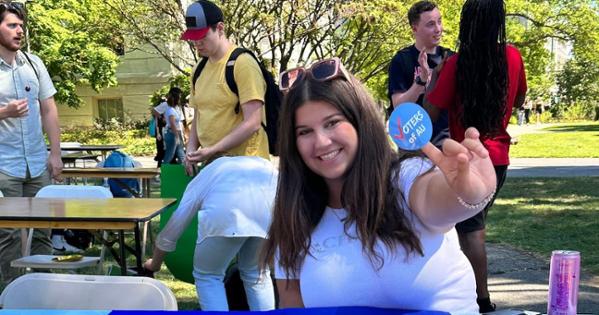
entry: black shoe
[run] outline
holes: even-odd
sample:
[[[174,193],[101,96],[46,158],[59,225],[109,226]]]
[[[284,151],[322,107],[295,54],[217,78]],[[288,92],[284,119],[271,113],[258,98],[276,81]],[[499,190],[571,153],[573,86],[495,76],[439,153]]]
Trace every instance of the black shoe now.
[[[491,302],[489,297],[485,298],[483,298],[477,299],[477,303],[479,307],[479,311],[482,315],[482,313],[487,313],[494,312],[496,309],[496,304]]]

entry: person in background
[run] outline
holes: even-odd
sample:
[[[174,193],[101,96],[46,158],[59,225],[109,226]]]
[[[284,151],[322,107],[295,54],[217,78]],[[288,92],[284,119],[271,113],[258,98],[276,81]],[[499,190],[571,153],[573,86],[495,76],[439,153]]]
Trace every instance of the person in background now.
[[[198,236],[193,260],[195,284],[201,309],[205,311],[227,311],[229,308],[223,281],[227,268],[233,259],[237,256],[237,264],[244,286],[249,307],[254,311],[274,309],[274,291],[268,268],[261,269],[259,265],[259,249],[264,243],[267,229],[271,221],[271,209],[277,183],[277,171],[268,160],[257,157],[237,156],[239,157],[221,157],[206,166],[189,184],[177,209],[157,237],[152,259],[145,262],[144,267],[151,271],[158,271],[167,253],[175,250],[177,240],[194,217],[198,216]]]
[[[25,39],[24,24],[27,16],[21,4],[14,2],[0,2],[0,189],[5,197],[33,197],[42,187],[50,184],[51,178],[59,180],[63,168],[60,145],[60,130],[56,105],[53,96],[56,90],[43,62],[38,56],[21,51],[21,46]],[[21,242],[20,229],[12,228],[0,228],[0,288],[22,274],[23,270],[10,267],[10,261],[21,257]],[[31,254],[51,254],[52,246],[49,229],[35,229],[33,235]],[[49,147],[45,144],[44,131],[48,139]]]
[[[536,119],[536,124],[539,125],[542,123],[541,118],[541,116],[543,112],[543,102],[541,98],[537,98],[534,102],[534,106]]]
[[[441,72],[435,71],[432,80],[437,81],[432,90],[427,92],[425,102],[433,119],[437,116],[439,110],[449,110],[450,136],[456,141],[464,141],[464,130],[474,126],[480,133],[482,142],[488,151],[495,169],[497,193],[505,181],[509,160],[509,150],[511,138],[507,131],[507,127],[513,108],[520,108],[524,102],[527,89],[525,70],[520,52],[515,47],[506,44],[505,7],[503,0],[467,0],[463,5],[460,23],[459,41],[460,45],[457,54],[448,59]],[[476,276],[479,311],[482,313],[494,311],[496,307],[490,300],[487,281],[487,260],[485,242],[485,219],[488,211],[493,203],[493,198],[486,207],[472,217],[456,225],[462,249],[472,265]]]
[[[164,134],[164,142],[165,152],[163,160],[163,163],[173,163],[182,164],[185,158],[183,132],[183,124],[182,122],[183,114],[179,105],[181,93],[177,92],[168,95],[167,100],[168,107],[167,108],[163,115],[166,122]]]
[[[186,30],[182,35],[181,39],[191,41],[200,56],[208,59],[196,82],[192,82],[189,104],[194,110],[194,117],[187,147],[186,168],[188,174],[192,174],[195,164],[202,162],[206,162],[223,155],[236,156],[259,156],[266,159],[270,158],[266,132],[261,126],[264,115],[264,100],[266,84],[258,63],[248,54],[241,54],[235,61],[234,76],[238,89],[238,96],[227,87],[225,76],[226,64],[235,47],[226,36],[223,11],[211,1],[199,0],[190,4],[186,11]],[[238,113],[234,110],[237,106],[241,109]]]
[[[299,68],[304,73],[295,80],[288,80],[287,72],[281,75],[280,88],[288,92],[282,107],[279,137],[279,177],[273,216],[263,254],[263,264],[268,266],[274,259],[275,273],[281,308],[305,307],[361,306],[470,313],[477,312],[474,275],[470,265],[460,249],[454,224],[480,211],[494,191],[495,175],[487,151],[478,139],[478,132],[473,128],[466,131],[463,142],[445,140],[442,151],[429,143],[422,149],[430,159],[403,151],[396,152],[391,146],[378,108],[361,83],[346,71],[338,58],[319,61],[308,68]]]
[[[150,109],[152,115],[155,122],[154,126],[155,128],[155,136],[156,154],[154,159],[157,163],[157,167],[160,168],[164,155],[163,129],[166,123],[162,114],[157,111],[159,110],[163,112],[162,108],[166,109],[167,104],[166,103],[166,98],[162,97],[160,102]],[[155,109],[158,108],[158,110]]]
[[[184,147],[187,143],[189,139],[189,135],[191,128],[192,123],[194,116],[194,109],[189,106],[189,95],[187,95],[184,102],[182,102],[181,106],[181,110],[183,114],[182,116],[183,128],[183,136],[185,143]]]
[[[167,123],[166,119],[164,115],[169,107],[168,99],[180,99],[182,92],[180,88],[176,87],[171,87],[168,92],[166,98],[163,99],[163,101],[152,109],[152,113],[156,121],[157,132],[156,133],[156,142],[157,154],[155,158],[157,162],[157,166],[159,169],[164,159],[165,149],[164,137],[166,132],[165,128]],[[173,157],[167,163],[176,163],[175,156],[174,154]],[[182,111],[177,104],[175,109],[177,112]]]
[[[522,106],[524,110],[524,117],[526,125],[528,125],[530,122],[530,116],[532,109],[532,102],[529,97],[525,102],[523,106]]]
[[[391,61],[389,69],[388,94],[392,106],[390,110],[403,103],[410,102],[422,105],[425,88],[430,82],[431,69],[435,68],[442,63],[443,58],[453,54],[450,50],[440,45],[443,29],[441,14],[436,4],[430,1],[418,1],[411,6],[408,12],[408,21],[414,37],[415,43],[398,51]],[[439,147],[449,135],[447,113],[445,110],[433,125],[433,134],[431,142]]]

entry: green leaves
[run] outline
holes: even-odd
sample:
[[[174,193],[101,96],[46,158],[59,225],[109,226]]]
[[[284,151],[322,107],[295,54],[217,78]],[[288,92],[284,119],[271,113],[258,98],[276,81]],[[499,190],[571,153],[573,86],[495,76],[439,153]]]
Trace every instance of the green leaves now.
[[[347,68],[364,81],[378,99],[386,99],[387,69],[389,62],[397,50],[413,43],[412,32],[407,20],[407,10],[416,1],[376,0],[252,0],[224,1],[216,1],[225,13],[225,31],[235,43],[255,51],[275,73],[319,59],[335,56],[341,57]],[[88,84],[97,91],[116,84],[115,73],[119,60],[115,52],[127,47],[128,51],[140,50],[162,56],[184,79],[197,60],[192,46],[178,39],[184,28],[184,12],[186,4],[179,0],[37,0],[28,4],[31,49],[45,61],[59,91],[56,97],[59,102],[75,108],[81,103],[74,93],[76,85]],[[556,108],[576,103],[599,104],[599,30],[599,17],[594,0],[506,0],[508,40],[521,50],[526,67],[530,94],[533,98],[560,100]],[[437,0],[443,18],[444,28],[443,46],[456,49],[461,10],[464,0]],[[572,47],[571,55],[554,62],[553,54],[559,54],[563,47]],[[176,78],[177,83],[168,83],[184,86],[186,81]]]
[[[96,91],[116,84],[116,67],[119,61],[114,49],[122,45],[121,37],[116,28],[117,22],[109,20],[103,0],[85,0],[81,1],[67,0],[41,0],[28,3],[29,21],[28,25],[30,37],[29,41],[32,52],[40,56],[46,65],[58,91],[55,97],[58,103],[77,108],[83,103],[75,93],[76,87],[81,84],[88,84]]]
[[[509,19],[507,32],[509,40],[521,50],[526,67],[529,86],[529,96],[533,99],[539,98],[554,105],[551,110],[555,115],[560,116],[567,112],[567,108],[573,105],[588,107],[583,111],[589,113],[588,118],[593,118],[593,107],[598,107],[599,93],[599,88],[597,84],[599,77],[599,71],[595,70],[599,68],[599,16],[594,1],[588,0],[540,0],[534,1],[511,0],[506,1]]]

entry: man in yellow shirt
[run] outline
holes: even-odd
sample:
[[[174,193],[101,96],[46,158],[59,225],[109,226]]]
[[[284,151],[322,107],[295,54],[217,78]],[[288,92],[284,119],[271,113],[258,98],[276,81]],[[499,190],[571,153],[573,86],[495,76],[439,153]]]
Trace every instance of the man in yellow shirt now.
[[[266,84],[258,64],[249,54],[242,54],[237,58],[234,68],[234,78],[238,88],[238,96],[228,88],[225,77],[225,68],[230,55],[236,47],[226,38],[222,12],[212,1],[200,0],[188,6],[186,14],[187,29],[181,38],[192,42],[199,54],[208,60],[196,82],[192,82],[192,88],[189,103],[196,110],[189,139],[185,164],[187,172],[191,174],[195,164],[221,155],[269,157],[267,136],[261,125],[264,115],[264,99]],[[240,104],[241,111],[235,113],[236,103]]]

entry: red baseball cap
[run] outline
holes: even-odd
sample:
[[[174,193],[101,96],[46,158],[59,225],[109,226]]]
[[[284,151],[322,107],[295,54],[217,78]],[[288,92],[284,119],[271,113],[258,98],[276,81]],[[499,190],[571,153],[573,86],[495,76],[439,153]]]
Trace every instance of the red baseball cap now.
[[[181,40],[200,40],[204,38],[209,31],[209,27],[223,21],[223,14],[220,8],[210,1],[204,0],[199,0],[188,6],[185,16],[185,20],[187,29],[181,36]]]

